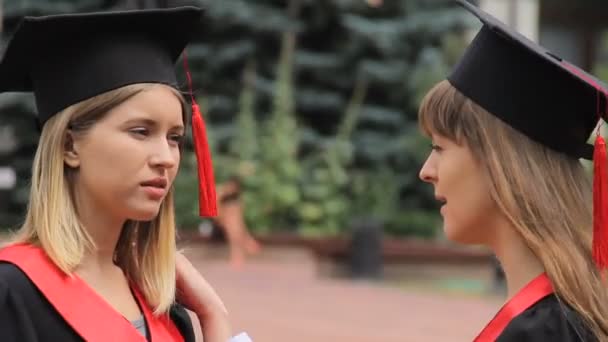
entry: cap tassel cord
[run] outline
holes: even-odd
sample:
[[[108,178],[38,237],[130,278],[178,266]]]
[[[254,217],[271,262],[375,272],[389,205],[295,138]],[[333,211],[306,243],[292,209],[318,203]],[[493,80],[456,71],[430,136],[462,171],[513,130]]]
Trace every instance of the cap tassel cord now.
[[[184,51],[184,65],[189,88],[192,106],[192,126],[193,142],[197,161],[197,165],[199,189],[199,216],[204,217],[213,217],[217,216],[217,205],[215,183],[212,164],[212,160],[206,132],[206,126],[199,107],[193,95],[192,81],[187,61],[186,53]]]

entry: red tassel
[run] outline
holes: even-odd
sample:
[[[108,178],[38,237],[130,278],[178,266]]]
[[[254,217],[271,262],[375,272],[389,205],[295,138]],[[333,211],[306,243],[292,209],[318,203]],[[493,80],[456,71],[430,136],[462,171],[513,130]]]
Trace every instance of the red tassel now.
[[[213,217],[217,216],[217,208],[215,184],[210,151],[207,138],[206,127],[199,108],[195,100],[192,105],[192,127],[193,139],[197,161],[199,185],[199,215],[202,217]]]
[[[594,147],[593,161],[594,165],[593,192],[593,230],[592,253],[593,259],[598,269],[605,270],[608,266],[608,203],[606,202],[608,194],[607,154],[605,141],[600,134],[600,129],[603,117],[608,113],[608,94],[604,88],[598,84],[595,80],[579,70],[579,69],[563,61],[562,65],[591,85],[597,90],[596,102],[598,119],[599,123],[597,129]],[[606,109],[602,116],[601,98],[604,98]]]
[[[608,175],[606,170],[607,164],[606,147],[605,142],[602,136],[598,134],[595,141],[593,161],[594,165],[593,194],[593,242],[592,247],[593,259],[600,270],[605,270],[608,266],[608,204],[606,201],[608,194]]]
[[[192,105],[192,128],[193,140],[197,162],[199,189],[199,216],[204,217],[214,217],[218,215],[215,183],[212,164],[212,160],[206,132],[206,126],[198,105],[193,95],[192,82],[187,61],[186,51],[184,51],[183,57]]]

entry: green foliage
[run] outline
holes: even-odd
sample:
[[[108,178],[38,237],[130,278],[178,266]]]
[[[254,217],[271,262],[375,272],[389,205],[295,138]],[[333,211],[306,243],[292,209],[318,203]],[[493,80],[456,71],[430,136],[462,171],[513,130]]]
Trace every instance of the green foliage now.
[[[303,201],[299,209],[299,232],[306,236],[335,235],[344,232],[348,224],[349,217],[352,213],[352,200],[348,195],[348,187],[352,181],[349,171],[354,159],[353,148],[351,138],[361,112],[361,106],[364,100],[367,89],[367,83],[361,78],[356,85],[350,102],[335,137],[329,139],[303,161],[304,175],[300,185],[303,197]]]
[[[418,180],[417,173],[428,152],[428,141],[418,133],[416,118],[417,108],[423,96],[433,84],[444,78],[466,43],[461,32],[477,21],[443,1],[429,2],[414,0],[389,1],[380,9],[370,9],[363,1],[299,2],[301,12],[297,19],[290,18],[285,7],[270,0],[262,0],[252,3],[232,0],[210,2],[207,23],[210,33],[188,51],[197,86],[204,89],[213,142],[216,178],[219,183],[236,174],[243,180],[246,222],[256,233],[267,233],[278,230],[295,230],[306,237],[348,233],[349,223],[358,217],[373,217],[382,221],[388,234],[432,237],[436,233],[439,222],[431,188]],[[261,15],[269,20],[257,20]]]
[[[416,210],[406,210],[395,214],[385,225],[385,231],[388,235],[399,236],[410,236],[422,238],[432,238],[436,237],[441,226],[441,221],[437,215],[431,212]]]
[[[275,229],[283,229],[294,225],[293,218],[301,197],[297,188],[300,172],[300,168],[297,157],[299,139],[293,101],[292,60],[295,47],[295,38],[293,33],[284,33],[278,68],[273,109],[269,119],[264,121],[260,129],[259,140],[259,147],[256,151],[260,159],[255,163],[254,173],[247,180],[246,186],[256,197],[249,196],[245,198],[247,209],[247,219],[255,224],[253,228],[259,232],[268,232]],[[253,126],[249,109],[245,108],[246,112],[240,115],[242,122],[249,120],[249,125]],[[255,136],[249,132],[252,143]]]
[[[196,158],[193,152],[187,151],[183,154],[179,172],[174,182],[174,203],[176,214],[176,225],[181,228],[192,229],[197,228],[200,222],[198,202],[198,183],[196,167]]]

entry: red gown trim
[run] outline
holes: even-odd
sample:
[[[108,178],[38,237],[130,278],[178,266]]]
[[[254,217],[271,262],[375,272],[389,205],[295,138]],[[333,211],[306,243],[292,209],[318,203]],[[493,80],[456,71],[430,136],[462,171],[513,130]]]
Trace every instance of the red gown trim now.
[[[121,341],[146,342],[144,336],[125,318],[119,313],[80,278],[76,275],[67,275],[57,267],[41,248],[26,244],[16,244],[0,249],[0,260],[12,263],[24,272],[68,324],[85,340],[93,342]],[[136,286],[131,286],[145,318],[152,342],[183,342],[182,336],[167,314],[159,316],[154,316],[149,306]]]
[[[534,279],[523,288],[512,298],[508,301],[485,327],[474,340],[474,342],[492,342],[496,340],[511,321],[517,316],[535,304],[542,299],[554,292],[552,285],[547,275],[544,273]]]

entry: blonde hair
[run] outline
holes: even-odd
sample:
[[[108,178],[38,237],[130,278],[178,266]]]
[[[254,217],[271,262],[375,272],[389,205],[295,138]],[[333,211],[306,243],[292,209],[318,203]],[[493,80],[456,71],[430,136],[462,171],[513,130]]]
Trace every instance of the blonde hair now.
[[[491,195],[500,210],[540,261],[553,284],[557,298],[566,303],[580,315],[584,323],[600,341],[608,341],[608,296],[599,272],[592,260],[591,247],[592,221],[591,182],[582,164],[577,160],[543,146],[517,131],[464,96],[447,81],[441,81],[423,99],[419,112],[419,123],[423,133],[441,135],[459,144],[465,144],[488,177]]]
[[[94,250],[96,245],[79,220],[74,204],[72,176],[75,171],[64,164],[64,152],[68,129],[76,136],[86,134],[89,128],[104,117],[109,111],[137,94],[157,85],[149,84],[134,84],[110,91],[75,104],[55,115],[46,122],[43,128],[33,163],[30,197],[24,224],[16,233],[11,242],[16,243],[24,242],[41,246],[55,264],[65,273],[70,274],[80,263],[86,251]],[[115,251],[115,263],[122,268],[128,278],[137,285],[156,314],[166,313],[175,299],[175,272],[176,232],[173,201],[173,189],[171,189],[161,205],[159,214],[154,220],[147,222],[127,221],[123,227]],[[171,88],[185,109],[183,97],[177,90]],[[182,112],[183,120],[186,125],[186,113]]]

